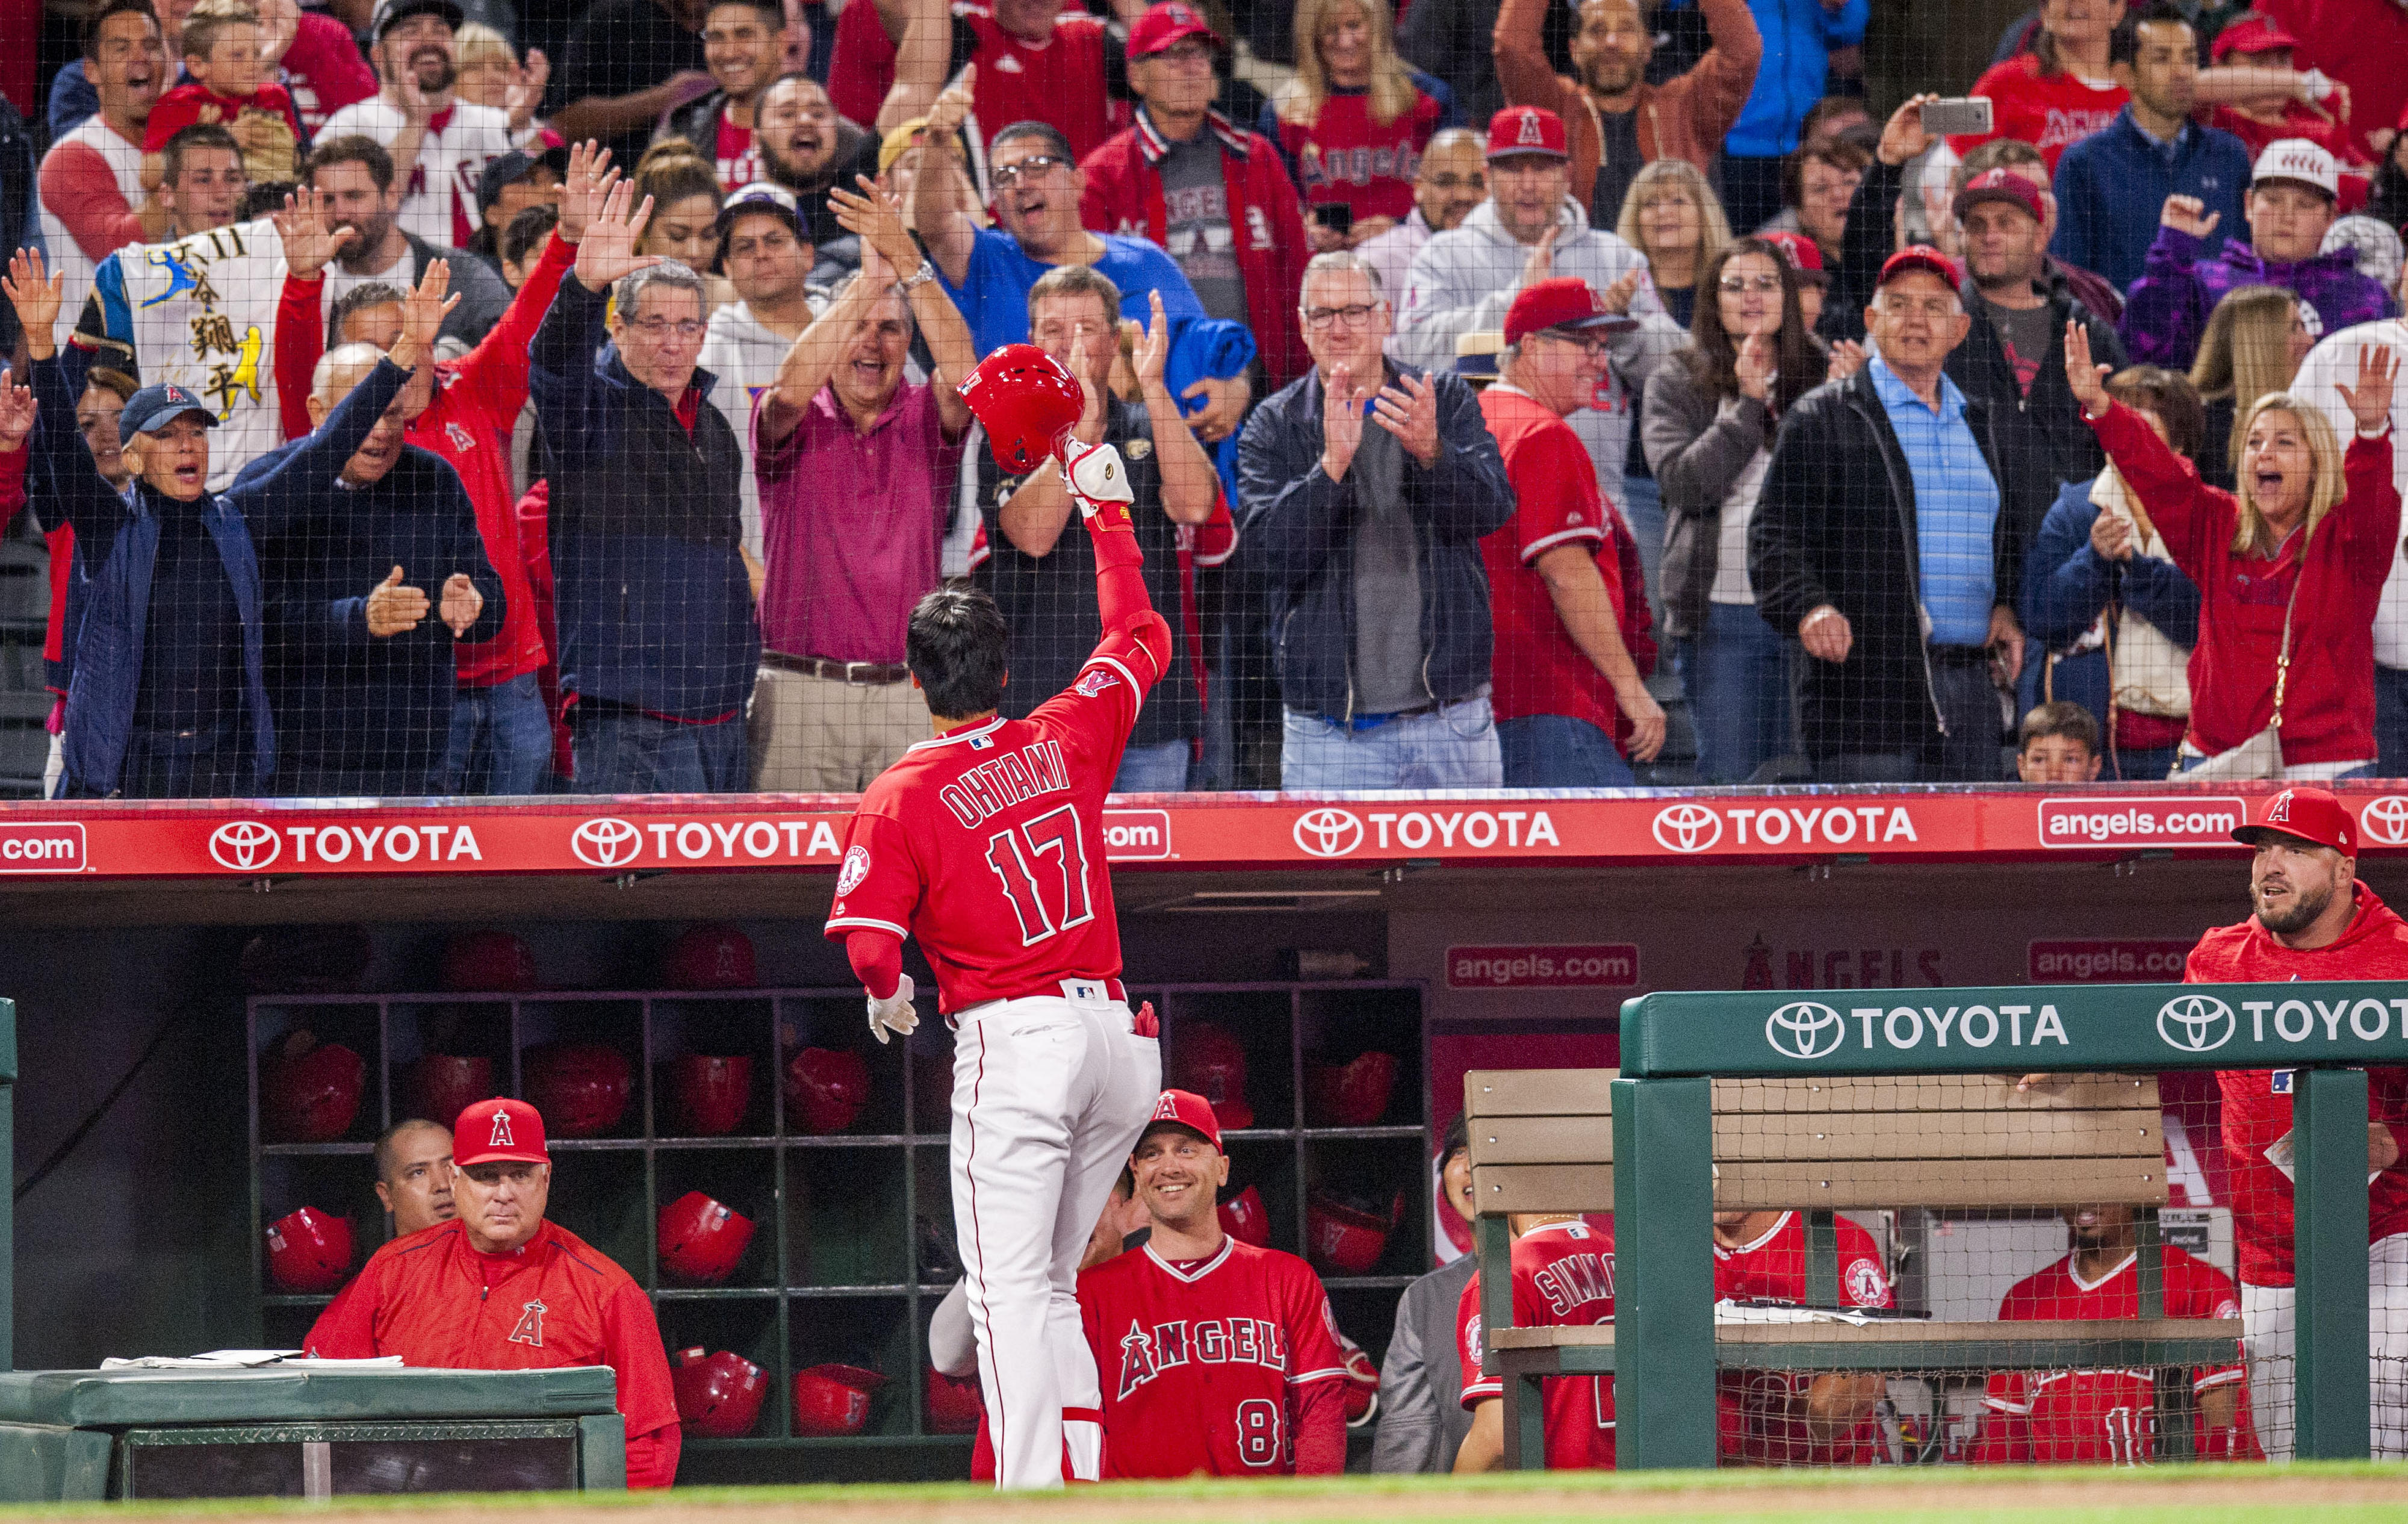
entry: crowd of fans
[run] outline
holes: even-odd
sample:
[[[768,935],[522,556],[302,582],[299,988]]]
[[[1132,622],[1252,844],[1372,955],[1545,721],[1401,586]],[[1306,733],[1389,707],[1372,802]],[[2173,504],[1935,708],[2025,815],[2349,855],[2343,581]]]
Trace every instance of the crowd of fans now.
[[[1943,137],[1922,93],[1882,117],[1863,98],[1868,0],[603,0],[563,15],[511,0],[99,0],[50,84],[39,165],[0,155],[0,238],[16,251],[1,316],[0,500],[49,540],[54,794],[76,798],[857,789],[928,731],[902,640],[912,604],[953,578],[990,590],[1012,628],[1011,713],[1049,697],[1095,638],[1084,551],[1058,472],[1002,473],[953,390],[997,345],[1033,341],[1082,379],[1082,438],[1115,442],[1131,469],[1149,581],[1179,651],[1129,749],[1122,789],[1411,787],[2408,775],[2408,608],[2395,450],[2408,152],[2408,9],[2049,0],[2009,30],[1976,83],[1991,130]]]

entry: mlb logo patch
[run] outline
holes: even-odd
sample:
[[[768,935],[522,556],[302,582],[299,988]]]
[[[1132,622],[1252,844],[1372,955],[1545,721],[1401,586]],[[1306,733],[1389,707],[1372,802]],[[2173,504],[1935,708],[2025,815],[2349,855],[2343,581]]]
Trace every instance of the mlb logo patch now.
[[[2289,1070],[2277,1070],[2271,1072],[2271,1094],[2279,1095],[2290,1095],[2294,1093],[2294,1071]]]

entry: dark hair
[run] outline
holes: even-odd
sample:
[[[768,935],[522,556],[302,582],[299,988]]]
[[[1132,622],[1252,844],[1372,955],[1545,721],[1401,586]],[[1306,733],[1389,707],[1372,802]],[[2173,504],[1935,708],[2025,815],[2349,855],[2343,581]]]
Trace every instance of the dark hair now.
[[[1862,147],[1843,137],[1827,137],[1804,142],[1782,160],[1781,182],[1784,206],[1794,208],[1802,204],[1804,165],[1809,162],[1821,162],[1843,171],[1862,173],[1872,161],[1872,156]]]
[[[327,344],[331,348],[348,342],[342,330],[349,318],[360,311],[385,305],[404,305],[407,298],[406,294],[398,285],[381,280],[370,280],[351,288],[335,301],[329,313]]]
[[[347,163],[356,163],[365,166],[380,193],[390,192],[394,179],[394,165],[388,151],[373,139],[362,135],[351,134],[322,140],[311,151],[307,161],[305,180],[314,187],[314,175],[322,168]]]
[[[2037,147],[2027,141],[2009,137],[1989,139],[1968,151],[1961,163],[1950,172],[1950,191],[1952,195],[1979,175],[1994,168],[2010,168],[2025,165],[2046,165],[2045,157]]]
[[[1870,103],[1863,97],[1851,95],[1826,95],[1811,107],[1799,126],[1800,142],[1829,135],[1823,131],[1824,123],[1835,117],[1851,113],[1870,116]]]
[[[2052,78],[2069,72],[2053,33],[2043,23],[2036,22],[2028,50],[2039,62],[2041,78]],[[2114,61],[2118,45],[2128,48],[2134,45],[2126,40],[2136,31],[2133,17],[2128,13],[2111,33],[2109,42],[2110,61]]]
[[[236,218],[237,222],[252,221],[282,208],[286,199],[299,189],[297,182],[291,180],[266,180],[251,183],[237,205]]]
[[[2022,750],[2035,740],[2058,737],[2081,742],[2096,756],[2100,752],[2100,727],[2094,716],[2083,706],[2067,700],[2053,700],[2035,707],[2023,717],[2018,732],[2017,750]]]
[[[710,0],[704,9],[704,16],[707,22],[710,12],[726,5],[740,5],[758,12],[765,18],[773,18],[770,28],[773,32],[784,30],[788,24],[781,0]]]
[[[180,180],[186,155],[197,149],[217,149],[236,154],[239,164],[241,152],[239,145],[226,126],[209,123],[199,123],[180,129],[168,139],[163,152],[163,183],[172,186]]]
[[[393,1185],[394,1144],[401,1135],[415,1129],[427,1129],[450,1132],[449,1127],[445,1124],[421,1117],[410,1117],[396,1122],[379,1133],[373,1143],[372,1157],[378,1181],[389,1186]]]
[[[149,19],[154,31],[162,30],[157,13],[148,0],[107,0],[84,23],[81,29],[81,53],[88,60],[96,60],[100,31],[104,23],[117,15],[128,13],[139,14]]]
[[[1075,165],[1077,157],[1068,137],[1060,129],[1046,122],[1032,119],[1012,122],[995,133],[989,140],[989,154],[990,158],[1004,141],[1021,138],[1037,138],[1047,143],[1049,152]]]
[[[1769,258],[1782,279],[1782,323],[1778,337],[1778,372],[1768,400],[1776,413],[1784,412],[1798,398],[1825,380],[1828,362],[1818,351],[1802,315],[1799,275],[1778,247],[1761,237],[1750,237],[1732,240],[1708,261],[1699,273],[1691,327],[1692,344],[1681,352],[1695,383],[1719,402],[1740,395],[1736,367],[1737,345],[1721,324],[1718,284],[1729,261],[1744,253]]]
[[[1439,1161],[1441,1168],[1453,1159],[1455,1155],[1468,1150],[1469,1135],[1468,1115],[1459,1114],[1450,1125],[1442,1137]]]
[[[551,205],[536,205],[522,208],[506,226],[500,237],[500,253],[504,260],[512,265],[523,265],[530,254],[558,223],[558,212]]]
[[[2109,63],[2131,65],[2137,64],[2140,26],[2153,24],[2174,24],[2191,30],[2196,38],[2197,30],[2190,19],[2170,0],[2156,0],[2151,4],[2131,8],[2124,22],[2111,35]]]
[[[2154,413],[2165,425],[2171,448],[2186,458],[2197,459],[2205,443],[2204,409],[2200,394],[2189,378],[2183,373],[2154,366],[2132,366],[2114,374],[2104,384],[2110,397],[2131,408]]]
[[[139,383],[136,379],[120,369],[95,365],[85,372],[87,389],[93,387],[108,391],[118,397],[121,402],[129,401],[139,389]]]
[[[924,596],[910,613],[907,634],[907,666],[920,683],[931,714],[940,718],[962,718],[998,708],[1006,676],[1009,629],[997,604],[990,595],[977,588],[941,587]]]

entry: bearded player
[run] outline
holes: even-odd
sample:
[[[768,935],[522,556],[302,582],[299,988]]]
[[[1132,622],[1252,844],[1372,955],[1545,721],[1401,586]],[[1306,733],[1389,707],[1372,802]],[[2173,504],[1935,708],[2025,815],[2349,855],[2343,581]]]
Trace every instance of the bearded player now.
[[[1150,605],[1130,515],[1126,468],[1112,446],[1085,447],[1068,434],[1084,407],[1080,383],[1040,350],[1014,344],[991,354],[960,388],[1009,473],[1062,469],[1094,545],[1103,636],[1073,684],[1020,721],[998,717],[1009,633],[996,603],[983,592],[946,587],[923,597],[908,624],[907,666],[929,703],[935,733],[870,784],[853,820],[826,934],[842,942],[868,996],[868,1025],[882,1042],[917,1028],[913,983],[901,970],[901,939],[912,935],[936,973],[941,1011],[957,1030],[951,1148],[953,1205],[1000,1488],[1037,1488],[1099,1476],[1102,1443],[1096,1368],[1080,1323],[1074,1275],[1092,1229],[1160,1089],[1160,1056],[1150,1013],[1132,1014],[1118,977],[1122,961],[1099,814],[1146,691],[1165,671],[1172,650],[1168,624]],[[1167,325],[1157,321],[1148,344],[1167,344]]]
[[[1129,1159],[1137,1195],[1152,1220],[1148,1243],[1082,1273],[1077,1293],[1085,1335],[1103,1374],[1104,1470],[1107,1478],[1335,1474],[1344,1471],[1349,1373],[1325,1289],[1310,1265],[1291,1254],[1244,1244],[1225,1232],[1215,1204],[1230,1171],[1214,1112],[1201,1095],[1164,1090]]]

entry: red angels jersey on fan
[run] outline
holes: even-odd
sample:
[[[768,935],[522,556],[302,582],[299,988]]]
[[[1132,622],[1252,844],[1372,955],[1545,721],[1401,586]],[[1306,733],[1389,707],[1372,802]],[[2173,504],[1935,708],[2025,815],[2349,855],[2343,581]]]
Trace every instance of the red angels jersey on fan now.
[[[864,927],[916,938],[937,976],[941,1012],[950,1014],[991,999],[1058,993],[1062,980],[1116,978],[1123,963],[1099,815],[1146,692],[1161,675],[1144,645],[1126,632],[1108,632],[1073,684],[1021,720],[994,719],[918,743],[866,789],[851,826],[826,934],[835,941]]]
[[[1347,1377],[1326,1290],[1308,1263],[1295,1256],[1226,1238],[1219,1253],[1197,1264],[1165,1261],[1149,1244],[1082,1272],[1077,1284],[1082,1320],[1098,1367],[1103,1399],[1104,1478],[1154,1478],[1191,1475],[1292,1475],[1300,1387]]]
[[[1726,1460],[1762,1464],[1871,1464],[1879,1433],[1870,1416],[1840,1440],[1817,1445],[1807,1427],[1801,1406],[1815,1378],[1813,1373],[1730,1370],[1717,1373],[1718,1451]],[[1773,1227],[1756,1240],[1732,1247],[1713,1245],[1716,1299],[1803,1304],[1807,1301],[1807,1247],[1804,1217],[1795,1211],[1783,1213]],[[1879,1246],[1870,1232],[1842,1215],[1836,1219],[1840,1301],[1846,1307],[1887,1308],[1895,1303]]]
[[[1988,1377],[1982,1425],[1972,1458],[1977,1463],[2137,1464],[2154,1457],[2155,1376],[2148,1369],[2065,1372],[1998,1372]],[[2083,1282],[2070,1255],[2015,1285],[2001,1301],[2000,1320],[2128,1319],[2139,1316],[2136,1257],[2128,1257],[2098,1283]],[[2179,1318],[2235,1318],[2241,1314],[2232,1282],[2214,1268],[2169,1244],[2162,1249],[2165,1316]],[[2195,1391],[2245,1381],[2244,1368],[2238,1363],[2193,1372]],[[2237,1428],[2240,1436],[2251,1433],[2244,1405]]]
[[[1583,1326],[1613,1322],[1614,1294],[1613,1244],[1611,1218],[1547,1223],[1522,1234],[1512,1248],[1513,1316],[1515,1327]],[[1614,1398],[1611,1376],[1549,1377],[1542,1382],[1546,1466],[1550,1469],[1613,1469],[1615,1464]],[[1467,1285],[1458,1307],[1458,1343],[1464,1377],[1461,1403],[1468,1410],[1484,1399],[1503,1397],[1503,1378],[1484,1375],[1480,1276],[1476,1272]]]

